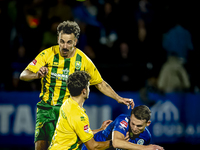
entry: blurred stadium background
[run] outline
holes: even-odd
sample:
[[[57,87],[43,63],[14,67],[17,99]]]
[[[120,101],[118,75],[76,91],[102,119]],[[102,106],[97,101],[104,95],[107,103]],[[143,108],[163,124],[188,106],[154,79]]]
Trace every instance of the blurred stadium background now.
[[[31,62],[40,51],[46,48],[57,44],[57,39],[56,28],[59,22],[66,20],[76,20],[81,29],[81,33],[77,47],[84,51],[96,65],[105,81],[107,81],[120,96],[129,97],[134,99],[136,105],[144,104],[150,107],[152,112],[152,123],[149,128],[152,135],[152,143],[162,145],[165,149],[170,150],[188,146],[189,149],[197,149],[200,145],[200,110],[198,107],[200,104],[200,81],[198,68],[200,67],[199,51],[200,47],[198,39],[199,35],[199,25],[198,16],[200,12],[199,6],[196,1],[164,0],[137,0],[133,1],[111,0],[87,0],[83,2],[72,0],[0,0],[0,46],[2,58],[0,60],[1,67],[0,80],[0,149],[3,150],[29,150],[34,150],[34,128],[36,104],[39,101],[40,81],[24,82],[19,80],[19,75],[30,61]],[[124,113],[129,114],[130,110],[125,106],[118,104],[113,100],[103,95],[92,86],[90,97],[86,102],[85,107],[90,120],[92,129],[99,128],[102,122],[107,119],[115,119],[119,114]],[[172,68],[163,73],[164,68],[171,57],[175,57],[178,61],[171,63]]]

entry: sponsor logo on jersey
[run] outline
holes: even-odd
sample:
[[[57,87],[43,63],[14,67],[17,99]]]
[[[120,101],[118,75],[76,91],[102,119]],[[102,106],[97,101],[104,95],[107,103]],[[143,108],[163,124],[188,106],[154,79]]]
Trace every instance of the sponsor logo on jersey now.
[[[84,126],[84,130],[87,134],[89,132],[89,128],[88,125],[86,125]]]
[[[84,116],[79,117],[81,118],[81,121],[85,121],[85,120]]]
[[[44,56],[45,54],[46,53],[42,52],[41,51],[40,56]]]
[[[37,60],[35,59],[29,64],[35,66],[37,62]]]
[[[68,75],[63,74],[59,74],[51,72],[51,78],[56,78],[58,80],[66,81],[68,79]]]
[[[69,73],[69,69],[67,68],[63,70],[62,70],[64,75],[68,75]]]
[[[127,122],[123,120],[123,121],[120,122],[120,125],[125,128],[127,128],[128,124]]]

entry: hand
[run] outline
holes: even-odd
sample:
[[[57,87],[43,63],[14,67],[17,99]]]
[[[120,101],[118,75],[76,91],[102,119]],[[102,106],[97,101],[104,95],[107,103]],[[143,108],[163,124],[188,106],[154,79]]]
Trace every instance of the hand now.
[[[127,132],[125,138],[124,137],[125,141],[127,141],[128,142],[130,138],[129,137],[129,132]]]
[[[46,76],[48,72],[48,68],[43,66],[42,66],[37,73],[38,78],[42,78]]]
[[[107,120],[103,122],[101,126],[101,129],[104,130],[105,130],[110,123],[114,121],[111,120]]]
[[[133,109],[135,105],[133,99],[125,98],[120,97],[118,100],[118,103],[121,103],[127,105],[127,106],[129,110],[131,105],[131,109]]]
[[[145,150],[164,150],[164,148],[160,146],[156,145],[155,145],[149,144],[151,145],[145,146]]]

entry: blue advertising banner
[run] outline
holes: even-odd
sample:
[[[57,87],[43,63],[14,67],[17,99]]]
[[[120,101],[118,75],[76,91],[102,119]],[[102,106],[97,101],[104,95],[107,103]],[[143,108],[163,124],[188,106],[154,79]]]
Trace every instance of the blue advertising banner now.
[[[200,95],[198,94],[194,94],[188,93],[182,94],[173,93],[169,94],[164,95],[166,96],[162,96],[155,94],[150,94],[151,99],[154,99],[156,103],[151,107],[152,115],[151,119],[152,123],[149,128],[152,134],[153,138],[153,142],[158,143],[183,143],[196,144],[200,144],[200,118],[198,114],[200,114],[200,110],[198,107],[200,104]]]
[[[182,94],[172,93],[164,95],[161,95],[153,93],[148,94],[149,99],[153,100],[156,104],[149,106],[152,112],[151,125],[148,127],[152,135],[152,142],[157,144],[162,143],[178,143],[182,142],[192,144],[200,144],[200,108],[199,110],[200,102],[200,94],[196,94],[186,93]],[[40,101],[39,96],[39,92],[0,92],[0,145],[34,145],[34,140],[36,109],[36,104]],[[114,120],[117,116],[123,113],[130,114],[131,110],[128,110],[126,106],[118,103],[114,100],[100,93],[90,93],[89,99],[85,102],[84,106],[89,117],[90,123],[92,129],[96,129],[100,127],[103,121],[110,119]],[[133,98],[136,105],[140,105],[144,104],[141,100],[138,92],[119,92],[118,94],[123,97],[129,98]]]

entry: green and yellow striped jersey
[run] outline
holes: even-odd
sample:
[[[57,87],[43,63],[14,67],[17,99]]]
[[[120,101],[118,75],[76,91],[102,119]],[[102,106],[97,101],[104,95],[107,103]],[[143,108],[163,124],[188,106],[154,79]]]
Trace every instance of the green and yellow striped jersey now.
[[[77,48],[75,49],[75,53],[73,57],[69,58],[65,58],[60,55],[59,49],[59,45],[56,45],[44,50],[40,53],[39,52],[38,56],[25,68],[35,73],[37,73],[42,66],[48,67],[48,71],[47,75],[43,78],[41,80],[41,85],[42,85],[40,94],[41,102],[38,103],[41,105],[62,105],[62,104],[69,96],[70,95],[66,84],[66,81],[69,75],[73,73],[78,70],[83,70],[87,72],[91,75],[90,85],[94,85],[102,82],[103,80],[100,74],[97,69],[93,63],[82,51]]]

